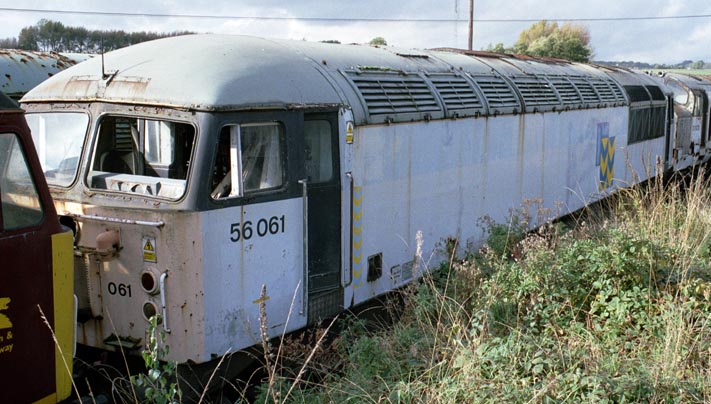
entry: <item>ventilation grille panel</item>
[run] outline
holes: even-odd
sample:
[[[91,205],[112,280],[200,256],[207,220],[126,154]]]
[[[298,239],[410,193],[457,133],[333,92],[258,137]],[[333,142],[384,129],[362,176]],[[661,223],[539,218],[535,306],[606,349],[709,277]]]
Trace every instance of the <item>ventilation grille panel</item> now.
[[[575,86],[567,79],[563,77],[548,77],[549,80],[553,85],[557,92],[561,100],[564,105],[578,104],[582,104],[582,99]]]
[[[592,83],[602,102],[614,102],[619,101],[613,89],[612,83],[605,81],[601,79],[589,79]]]
[[[115,129],[114,127],[115,135],[115,149],[123,152],[132,151],[133,149],[133,142],[131,126],[131,120],[125,119],[117,118],[115,122]]]
[[[570,80],[575,86],[582,97],[583,103],[588,104],[596,104],[600,102],[600,99],[595,90],[593,86],[586,78],[582,77],[571,77]]]
[[[397,73],[382,72],[366,73],[357,74],[349,71],[348,75],[362,95],[370,115],[377,115],[410,113],[433,112],[442,110],[423,78],[416,75],[401,75]]]
[[[513,80],[519,91],[527,107],[544,106],[559,105],[560,101],[557,96],[554,90],[548,82],[542,79],[535,77],[515,77]]]
[[[483,106],[477,94],[466,79],[460,76],[444,74],[432,75],[428,77],[441,97],[447,110],[476,109],[482,109]]]
[[[519,108],[520,106],[518,101],[512,89],[501,77],[493,76],[475,76],[473,78],[481,90],[490,108],[490,109],[503,108]]]
[[[616,98],[619,102],[626,103],[626,100],[623,89],[615,82],[613,81],[609,81],[609,83],[612,88]]]

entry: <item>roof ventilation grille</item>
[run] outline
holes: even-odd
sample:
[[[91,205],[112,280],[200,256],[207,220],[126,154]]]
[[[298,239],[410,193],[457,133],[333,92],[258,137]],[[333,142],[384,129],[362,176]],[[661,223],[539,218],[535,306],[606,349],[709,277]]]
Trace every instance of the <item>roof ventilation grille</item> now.
[[[428,77],[441,97],[447,110],[476,109],[482,109],[483,106],[477,94],[465,78],[451,74],[437,74]]]
[[[473,76],[474,80],[481,90],[488,104],[490,109],[503,108],[519,108],[520,106],[518,101],[511,87],[507,84],[505,80],[497,76]]]
[[[442,110],[424,79],[417,74],[403,75],[397,72],[380,72],[364,72],[360,73],[350,72],[346,73],[361,94],[370,115],[377,115],[407,113],[433,112]]]
[[[525,77],[517,77],[513,78],[514,83],[518,89],[527,107],[532,106],[547,106],[560,104],[560,101],[551,85],[546,80],[531,76],[527,76]]]
[[[563,77],[548,77],[549,80],[553,85],[562,101],[564,105],[578,104],[582,104],[582,99],[580,95],[573,84],[567,79]]]
[[[593,86],[585,77],[571,77],[570,80],[575,86],[582,97],[583,102],[587,104],[595,104],[600,103],[600,99]]]

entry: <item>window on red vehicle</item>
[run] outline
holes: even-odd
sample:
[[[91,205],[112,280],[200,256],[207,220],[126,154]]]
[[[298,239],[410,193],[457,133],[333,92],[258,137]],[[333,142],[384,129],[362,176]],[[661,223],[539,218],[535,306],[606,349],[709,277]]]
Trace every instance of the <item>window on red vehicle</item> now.
[[[17,135],[12,133],[0,133],[0,200],[2,204],[1,213],[0,230],[11,230],[35,226],[41,222],[43,217],[43,212],[38,193],[31,174],[28,163]]]

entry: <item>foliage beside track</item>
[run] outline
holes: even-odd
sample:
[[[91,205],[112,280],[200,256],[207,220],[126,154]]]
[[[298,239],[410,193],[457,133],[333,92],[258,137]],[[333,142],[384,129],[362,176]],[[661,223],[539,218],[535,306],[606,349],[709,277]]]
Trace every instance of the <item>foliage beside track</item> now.
[[[399,322],[378,331],[368,331],[356,320],[323,356],[316,356],[312,368],[335,369],[322,377],[300,380],[297,388],[289,392],[288,402],[323,403],[386,403],[617,402],[711,402],[711,278],[709,270],[711,239],[711,193],[708,182],[699,176],[684,187],[684,182],[657,183],[627,191],[605,202],[604,209],[589,209],[571,225],[553,223],[525,235],[518,221],[515,226],[489,225],[490,242],[480,251],[441,267],[423,282],[403,292],[405,307]],[[293,378],[277,371],[256,402],[272,402],[283,395],[273,394],[273,390],[293,386]]]

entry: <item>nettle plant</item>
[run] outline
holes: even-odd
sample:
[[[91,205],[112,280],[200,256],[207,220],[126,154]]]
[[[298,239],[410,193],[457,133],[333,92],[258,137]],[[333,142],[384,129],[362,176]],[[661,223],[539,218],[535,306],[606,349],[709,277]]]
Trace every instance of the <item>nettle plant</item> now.
[[[157,327],[161,321],[160,316],[157,315],[150,318],[148,330],[148,339],[146,348],[142,353],[142,355],[147,371],[131,377],[131,384],[143,393],[144,398],[143,402],[159,404],[175,404],[180,403],[182,394],[176,382],[177,378],[177,364],[174,362],[160,360],[168,354],[169,350],[169,346],[165,345],[165,333]]]

